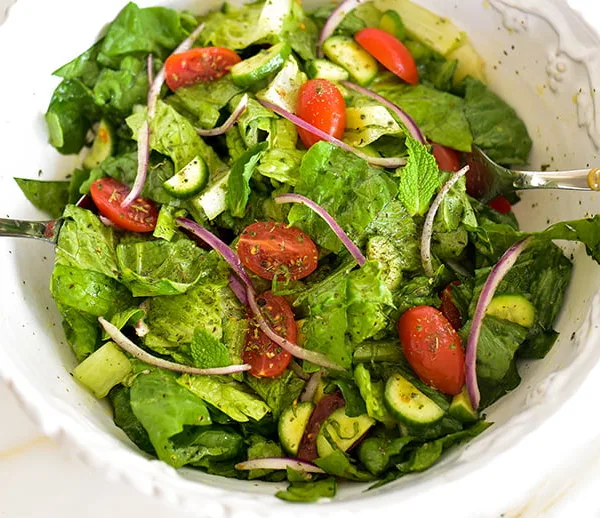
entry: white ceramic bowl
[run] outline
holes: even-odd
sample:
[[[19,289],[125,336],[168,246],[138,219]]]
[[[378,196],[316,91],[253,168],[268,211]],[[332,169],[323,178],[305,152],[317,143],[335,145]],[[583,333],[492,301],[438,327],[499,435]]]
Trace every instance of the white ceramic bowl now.
[[[423,517],[443,510],[446,517],[497,516],[526,504],[529,513],[570,481],[584,461],[574,460],[580,451],[599,452],[594,410],[600,379],[598,340],[600,267],[587,258],[581,247],[572,248],[576,269],[558,325],[562,338],[545,360],[522,366],[523,384],[489,410],[489,418],[497,424],[467,447],[454,451],[427,473],[408,477],[366,494],[362,486],[344,485],[335,501],[322,504],[317,511],[347,516],[369,512],[411,512]],[[291,505],[274,498],[275,485],[223,479],[188,470],[178,471],[142,455],[113,424],[109,410],[77,385],[69,374],[75,360],[63,338],[59,317],[47,288],[54,252],[44,243],[4,238],[0,239],[0,331],[0,373],[41,428],[94,468],[181,508],[194,509],[200,517],[298,516],[317,512],[313,506]],[[489,85],[519,111],[536,143],[531,158],[532,169],[547,163],[556,169],[598,165],[597,149],[600,144],[600,103],[593,95],[600,86],[600,37],[565,1],[557,0],[420,0],[424,5],[451,18],[468,33],[486,62]],[[11,178],[15,176],[61,178],[77,164],[77,157],[60,157],[48,144],[42,117],[57,80],[49,74],[91,44],[105,23],[113,18],[126,1],[18,0],[0,33],[0,148],[1,152],[0,197],[1,217],[37,219],[43,217],[25,201]],[[539,229],[552,222],[596,213],[600,207],[599,195],[571,193],[539,192],[526,194],[516,211],[525,229]],[[174,1],[167,5],[203,10],[219,5],[214,0]],[[581,0],[577,4],[593,17],[597,8]],[[154,2],[145,0],[139,2],[143,7]]]

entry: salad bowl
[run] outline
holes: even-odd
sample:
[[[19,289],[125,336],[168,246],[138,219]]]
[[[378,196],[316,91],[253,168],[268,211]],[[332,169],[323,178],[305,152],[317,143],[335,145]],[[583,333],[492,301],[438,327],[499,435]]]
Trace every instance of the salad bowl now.
[[[561,338],[544,360],[523,362],[521,385],[485,411],[493,427],[464,447],[455,448],[427,472],[414,474],[371,491],[364,484],[341,484],[336,498],[319,504],[318,512],[350,517],[365,512],[413,512],[422,517],[443,511],[447,516],[495,517],[502,513],[535,512],[554,494],[564,489],[581,466],[572,460],[583,451],[596,452],[600,449],[594,415],[594,399],[600,386],[600,351],[596,346],[600,338],[600,267],[589,258],[581,245],[564,244],[564,250],[574,261],[573,275],[557,325]],[[300,516],[316,512],[312,506],[290,504],[273,498],[277,484],[226,479],[187,469],[174,469],[141,453],[113,423],[110,409],[82,388],[70,375],[76,362],[67,344],[48,287],[53,264],[53,249],[45,243],[4,238],[0,243],[0,256],[3,269],[0,303],[0,374],[41,429],[64,445],[66,451],[112,478],[179,508],[194,511],[199,517]],[[532,170],[570,170],[597,167],[600,142],[600,108],[594,95],[600,84],[600,36],[575,8],[560,0],[503,0],[448,2],[441,0],[421,0],[421,4],[446,17],[466,32],[484,60],[488,85],[515,109],[527,126],[534,143],[529,165]],[[0,139],[3,158],[0,195],[3,217],[36,220],[44,217],[24,200],[12,178],[18,176],[50,180],[61,178],[80,163],[81,156],[59,156],[49,144],[43,115],[58,80],[50,74],[96,40],[106,22],[112,20],[126,2],[118,0],[95,2],[18,0],[0,31],[0,61],[5,71],[12,71],[0,85]],[[514,210],[524,231],[540,230],[553,223],[597,214],[600,202],[597,192],[525,192]],[[164,5],[201,12],[220,7],[220,2],[176,0]],[[33,33],[43,45],[27,45]],[[394,0],[376,0],[384,8]],[[156,4],[145,0],[137,3],[142,7]],[[306,8],[317,7],[319,2],[306,2]]]

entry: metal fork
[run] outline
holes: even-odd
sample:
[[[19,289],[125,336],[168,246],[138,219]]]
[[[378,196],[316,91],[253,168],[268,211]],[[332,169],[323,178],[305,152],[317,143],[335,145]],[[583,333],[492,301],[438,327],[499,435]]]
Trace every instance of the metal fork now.
[[[480,149],[474,146],[472,154],[468,155],[466,161],[471,167],[469,174],[474,180],[477,192],[473,192],[474,196],[484,202],[489,201],[499,195],[518,190],[539,189],[554,189],[592,191],[600,191],[600,168],[560,171],[522,171],[508,169],[496,163]]]

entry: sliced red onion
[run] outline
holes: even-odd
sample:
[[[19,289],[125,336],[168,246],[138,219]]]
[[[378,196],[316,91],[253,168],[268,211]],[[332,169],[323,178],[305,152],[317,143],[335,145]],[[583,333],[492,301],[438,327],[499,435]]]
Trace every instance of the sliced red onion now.
[[[469,397],[471,404],[474,409],[478,408],[480,400],[480,393],[477,380],[476,368],[477,352],[478,343],[484,318],[488,307],[501,281],[513,266],[521,253],[525,250],[530,243],[532,238],[528,237],[516,243],[506,251],[495,266],[491,270],[480,294],[475,310],[472,322],[466,350],[466,384]]]
[[[289,368],[301,379],[305,381],[309,380],[310,377],[299,364],[294,361],[290,361]]]
[[[186,229],[205,242],[225,259],[246,287],[246,289],[254,292],[254,288],[250,279],[239,258],[231,248],[217,237],[209,231],[196,223],[186,218],[181,217],[176,220],[178,225]]]
[[[332,35],[348,13],[349,13],[362,3],[370,0],[343,0],[331,14],[325,24],[320,34],[317,46],[317,54],[319,58],[323,57],[322,44]]]
[[[253,290],[247,289],[248,302],[259,328],[264,332],[266,336],[283,349],[289,352],[294,357],[308,361],[316,365],[330,369],[337,370],[344,370],[342,367],[328,360],[326,356],[318,352],[309,350],[299,346],[291,342],[274,332],[265,319],[256,300]]]
[[[135,180],[131,190],[127,197],[122,201],[121,206],[125,208],[129,206],[135,199],[139,197],[143,189],[147,176],[150,154],[150,122],[154,117],[156,112],[156,108],[161,89],[165,79],[165,67],[164,64],[154,79],[150,84],[147,97],[147,116],[145,121],[138,132],[137,139],[138,151],[137,155],[138,161],[138,166]],[[189,50],[204,27],[204,23],[201,23],[174,51],[172,54],[180,53]],[[147,60],[148,70],[148,77],[152,77],[152,60],[150,55]]]
[[[397,168],[406,164],[406,159],[398,157],[393,158],[375,157],[369,156],[358,149],[332,136],[311,124],[294,114],[272,103],[262,100],[258,100],[262,105],[295,124],[297,126],[321,138],[345,151],[352,153],[368,162],[372,165],[388,168]]]
[[[247,305],[248,301],[246,291],[246,287],[242,281],[240,280],[238,276],[232,273],[229,278],[229,286],[232,291],[238,299],[243,305]]]
[[[454,173],[444,185],[434,200],[430,207],[425,220],[421,240],[421,259],[425,274],[429,277],[434,277],[434,272],[431,257],[431,242],[433,231],[434,220],[442,201],[449,191],[458,180],[468,172],[470,166],[466,166]]]
[[[152,53],[149,53],[147,57],[147,75],[149,88],[153,83],[154,79],[153,70],[153,57]]]
[[[98,217],[102,224],[108,227],[114,227],[114,223],[108,218],[102,215],[99,215]]]
[[[138,337],[142,337],[146,336],[149,332],[149,328],[143,318],[142,318],[136,322],[134,326],[135,332]]]
[[[341,84],[348,88],[368,97],[369,97],[383,105],[390,110],[397,116],[413,138],[422,144],[426,144],[426,139],[418,126],[412,117],[398,106],[382,96],[368,89],[348,81],[342,81]]]
[[[304,390],[299,399],[302,402],[313,401],[314,397],[323,375],[322,368],[312,374],[305,386]]]
[[[285,470],[289,467],[297,471],[309,473],[325,473],[325,471],[311,463],[293,458],[288,458],[271,457],[267,458],[257,458],[238,463],[234,467],[239,470],[269,469],[274,470]]]
[[[151,365],[167,370],[194,375],[223,375],[236,373],[246,371],[252,367],[248,364],[230,365],[225,367],[221,367],[202,369],[172,362],[153,356],[135,344],[128,338],[115,326],[102,317],[98,317],[99,322],[110,337],[119,347],[139,360]]]
[[[323,219],[340,240],[355,259],[357,263],[361,266],[366,262],[366,259],[358,247],[349,237],[331,215],[322,207],[315,202],[304,196],[299,194],[290,194],[277,195],[274,199],[277,204],[290,203],[299,203],[304,205],[311,209]]]
[[[210,129],[202,129],[196,128],[197,134],[202,137],[209,137],[223,134],[230,130],[233,125],[237,122],[248,106],[249,98],[247,94],[244,94],[237,106],[226,121],[221,126]]]

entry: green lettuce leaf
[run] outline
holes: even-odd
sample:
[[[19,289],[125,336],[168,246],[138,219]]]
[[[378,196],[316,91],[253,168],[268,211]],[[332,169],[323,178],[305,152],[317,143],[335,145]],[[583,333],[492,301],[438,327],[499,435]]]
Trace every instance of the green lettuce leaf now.
[[[135,415],[131,407],[130,396],[130,388],[119,385],[110,391],[109,396],[113,409],[113,416],[115,424],[124,431],[134,444],[143,451],[154,455],[155,451],[147,432],[139,420]]]
[[[167,156],[173,160],[176,172],[181,169],[197,156],[201,156],[205,161],[212,175],[219,171],[223,170],[225,166],[214,150],[199,137],[191,122],[185,117],[180,114],[171,106],[161,101],[158,101],[155,115],[151,123],[151,137],[150,142],[151,148]],[[142,110],[128,117],[126,121],[136,139],[139,131],[147,116],[146,111]]]
[[[66,79],[78,79],[89,88],[93,88],[102,68],[102,66],[96,61],[102,44],[102,39],[94,44],[80,55],[53,72],[53,75]]]
[[[250,419],[258,421],[270,412],[269,406],[256,396],[248,391],[244,384],[229,379],[225,377],[185,375],[178,379],[178,383],[203,400],[226,414],[237,422],[246,422]]]
[[[73,351],[78,361],[82,361],[97,349],[99,343],[100,333],[100,329],[97,317],[88,313],[82,311],[75,307],[61,306],[58,308],[63,318],[62,325],[66,339]]]
[[[45,181],[21,178],[14,178],[19,187],[29,202],[38,209],[46,213],[52,218],[57,218],[61,216],[65,207],[69,201],[69,193],[70,183],[67,181]]]
[[[311,147],[303,159],[295,192],[306,196],[325,208],[353,240],[358,240],[373,220],[396,194],[397,190],[395,183],[387,174],[380,169],[372,167],[364,160],[325,142],[319,142]],[[294,205],[289,213],[288,219],[291,224],[297,226],[306,232],[321,246],[337,254],[343,249],[343,245],[323,220],[308,208],[300,205]]]
[[[119,281],[120,276],[119,267],[117,263],[116,250],[118,239],[113,228],[103,224],[95,214],[88,210],[72,205],[68,205],[64,212],[65,221],[60,231],[56,251],[56,263],[63,265],[99,273]]]
[[[525,125],[513,109],[495,94],[485,85],[479,81],[470,77],[465,79],[466,88],[465,101],[465,114],[473,134],[474,144],[479,147],[495,161],[506,165],[527,163],[532,144],[532,142]]]
[[[247,204],[251,193],[250,180],[254,172],[263,152],[267,148],[267,143],[263,142],[254,146],[239,157],[233,165],[231,169],[228,181],[227,198],[228,205],[232,216],[242,218],[245,214]]]
[[[191,25],[195,25],[195,20],[186,13],[180,13],[175,10],[162,7],[139,8],[135,3],[129,2],[120,12],[115,19],[109,26],[101,45],[99,60],[106,65],[114,65],[119,58],[132,54],[139,54],[146,55],[150,53],[164,60],[176,46],[187,37]]]
[[[98,108],[95,103],[93,94],[90,89],[78,80],[67,79],[62,81],[54,91],[45,116],[50,142],[61,154],[77,154],[86,143],[87,134],[93,123],[100,118]]]
[[[305,382],[294,374],[292,370],[286,370],[282,375],[272,378],[257,377],[249,375],[245,375],[244,382],[251,388],[265,401],[270,408],[274,419],[278,418],[283,410],[291,405],[300,395],[304,387]]]
[[[55,301],[58,305],[72,307],[95,316],[102,316],[109,319],[116,313],[134,305],[134,301],[129,291],[120,283],[100,273],[88,270],[57,264],[52,273],[50,289]]]
[[[122,281],[136,297],[164,295],[174,295],[184,293],[205,273],[205,252],[190,240],[182,238],[172,242],[161,240],[122,244],[117,245],[117,259]]]
[[[458,150],[467,152],[471,151],[473,140],[470,126],[465,113],[465,101],[461,98],[451,94],[434,89],[424,85],[413,86],[403,85],[393,82],[385,81],[374,85],[374,90],[402,108],[413,118],[427,138],[433,141]]]
[[[132,411],[147,432],[159,459],[177,468],[187,464],[195,452],[175,447],[172,439],[183,431],[185,426],[207,426],[211,424],[210,415],[204,402],[198,397],[177,383],[177,375],[168,371],[155,369],[148,373],[142,372],[136,376],[130,391],[130,402]]]
[[[419,215],[422,216],[427,212],[433,195],[440,186],[440,173],[435,158],[428,150],[426,146],[409,137],[406,142],[409,153],[409,157],[406,165],[401,171],[400,182],[398,190],[398,196],[408,211],[411,216]]]
[[[328,478],[315,481],[300,482],[300,481],[292,482],[285,491],[281,490],[274,495],[283,500],[293,502],[315,502],[323,498],[327,498],[331,499],[335,496],[337,489],[336,479],[333,476]]]

